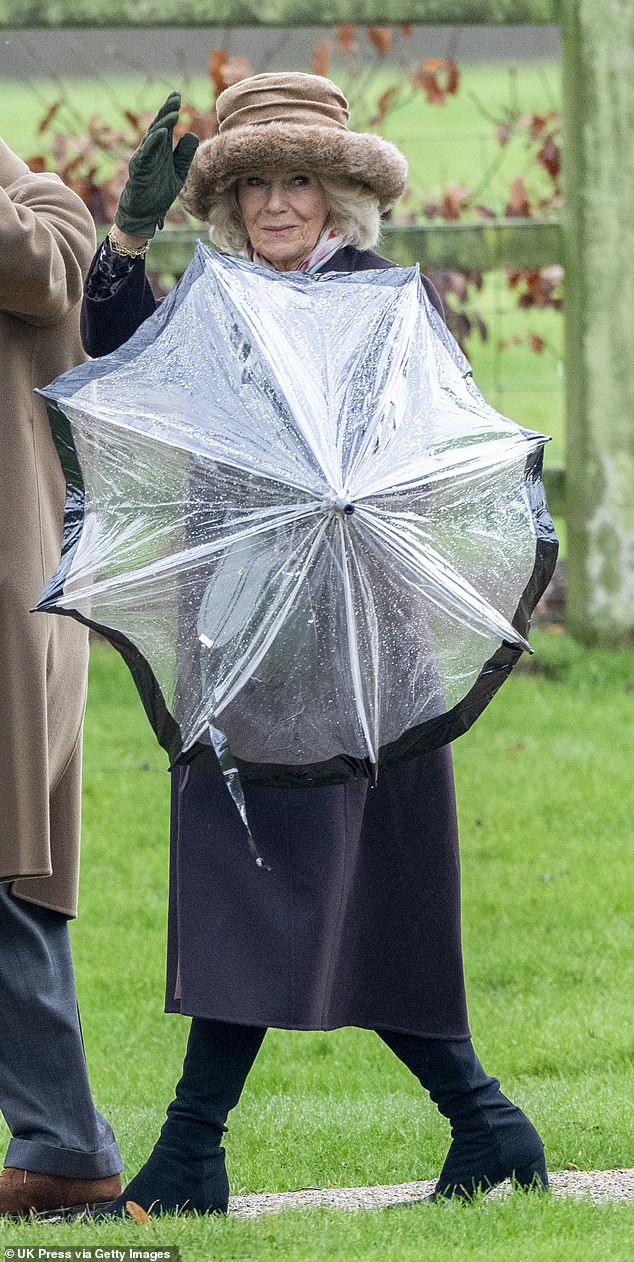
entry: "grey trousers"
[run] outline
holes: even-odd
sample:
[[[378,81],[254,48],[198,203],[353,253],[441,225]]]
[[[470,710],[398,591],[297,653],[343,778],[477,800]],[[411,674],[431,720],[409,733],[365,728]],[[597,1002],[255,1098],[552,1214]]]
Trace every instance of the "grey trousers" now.
[[[0,885],[0,1108],[12,1136],[5,1157],[5,1166],[75,1178],[99,1179],[122,1171],[123,1164],[111,1127],[94,1106],[90,1089],[76,997],[67,921],[62,914],[15,898],[6,882]]]

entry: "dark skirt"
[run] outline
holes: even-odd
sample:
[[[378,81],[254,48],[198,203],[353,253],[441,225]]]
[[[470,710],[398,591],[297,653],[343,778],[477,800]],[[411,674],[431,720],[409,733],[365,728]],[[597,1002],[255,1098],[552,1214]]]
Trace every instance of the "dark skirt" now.
[[[248,815],[257,846],[270,871],[256,866],[238,812],[218,774],[210,749],[173,771],[169,934],[166,1011],[243,1024],[311,1030],[358,1026],[447,1038],[469,1037],[461,948],[459,853],[451,753],[447,747],[383,771],[375,789],[365,780],[306,788],[275,788],[245,784]]]

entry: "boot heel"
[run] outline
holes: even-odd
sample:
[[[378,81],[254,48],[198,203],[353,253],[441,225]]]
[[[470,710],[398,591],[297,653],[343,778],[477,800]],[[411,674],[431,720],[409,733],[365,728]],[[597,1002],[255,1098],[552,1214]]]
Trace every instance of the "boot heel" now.
[[[537,1188],[543,1190],[548,1189],[549,1185],[548,1174],[544,1154],[531,1163],[513,1172],[512,1180],[515,1186],[524,1189]]]

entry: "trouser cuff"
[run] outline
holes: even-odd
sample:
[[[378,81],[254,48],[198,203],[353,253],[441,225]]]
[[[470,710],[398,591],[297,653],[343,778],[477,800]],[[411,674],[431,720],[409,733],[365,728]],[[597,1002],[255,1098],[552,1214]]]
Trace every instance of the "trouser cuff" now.
[[[9,1142],[4,1161],[5,1166],[29,1171],[80,1179],[96,1179],[120,1173],[123,1169],[123,1163],[116,1140],[104,1148],[94,1151],[85,1151],[60,1147],[36,1141],[13,1138]]]

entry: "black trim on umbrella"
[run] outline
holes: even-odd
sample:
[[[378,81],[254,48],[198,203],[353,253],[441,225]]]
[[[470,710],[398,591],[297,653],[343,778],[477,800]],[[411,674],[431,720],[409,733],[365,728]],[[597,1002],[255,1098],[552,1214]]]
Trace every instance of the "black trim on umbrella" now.
[[[59,608],[56,602],[64,593],[64,585],[82,534],[85,514],[85,485],[70,421],[56,403],[47,400],[46,406],[53,438],[66,480],[66,498],[64,514],[64,528],[60,564],[41,594],[35,610],[69,616],[106,639],[117,649],[128,666],[140,695],[146,714],[159,742],[166,750],[173,765],[182,751],[182,731],[167,707],[157,680],[147,660],[136,646],[121,632],[85,617],[76,610]]]
[[[127,637],[113,628],[107,627],[86,617],[75,610],[49,607],[47,603],[40,602],[35,608],[36,612],[42,611],[70,617],[107,640],[122,656],[131,673],[141,699],[146,714],[159,743],[166,751],[170,759],[170,769],[178,762],[183,760],[181,730],[168,709],[155,676],[145,657]]]
[[[55,608],[55,602],[63,594],[64,584],[83,531],[85,503],[85,490],[83,476],[69,419],[57,404],[47,400],[46,407],[52,434],[66,481],[66,495],[61,560],[56,570],[40,595],[36,609],[54,612],[62,612]]]

